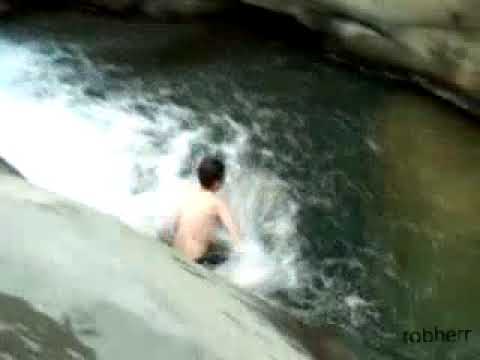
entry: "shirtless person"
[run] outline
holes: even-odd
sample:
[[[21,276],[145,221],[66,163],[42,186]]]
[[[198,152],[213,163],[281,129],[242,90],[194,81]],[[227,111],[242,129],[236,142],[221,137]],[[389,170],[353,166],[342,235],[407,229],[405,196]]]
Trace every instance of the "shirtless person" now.
[[[222,187],[225,171],[225,167],[222,161],[213,157],[205,157],[201,162],[197,170],[197,173],[200,184],[198,188],[191,189],[180,208],[175,221],[175,229],[174,246],[185,254],[187,258],[198,263],[203,263],[210,245],[215,242],[214,233],[220,222],[228,231],[232,240],[237,248],[240,244],[240,235],[238,226],[233,220],[229,209],[225,203],[214,194]]]

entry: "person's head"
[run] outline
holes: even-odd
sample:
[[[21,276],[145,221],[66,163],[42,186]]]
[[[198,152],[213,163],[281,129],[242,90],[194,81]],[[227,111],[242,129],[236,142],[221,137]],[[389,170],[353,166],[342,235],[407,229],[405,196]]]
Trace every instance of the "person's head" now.
[[[216,157],[208,156],[203,158],[199,165],[197,169],[197,173],[199,181],[203,189],[215,192],[219,190],[223,182],[225,174],[225,166],[222,160]]]

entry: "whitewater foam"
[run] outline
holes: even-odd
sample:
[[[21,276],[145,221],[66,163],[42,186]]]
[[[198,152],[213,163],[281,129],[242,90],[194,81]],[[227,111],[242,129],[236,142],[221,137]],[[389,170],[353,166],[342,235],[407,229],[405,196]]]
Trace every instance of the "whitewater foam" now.
[[[183,185],[194,180],[192,170],[202,155],[211,152],[221,152],[225,157],[228,169],[228,177],[222,195],[230,202],[246,236],[243,256],[233,258],[217,271],[239,285],[263,293],[297,286],[296,267],[298,248],[296,221],[298,207],[289,195],[288,185],[278,179],[276,175],[253,167],[248,160],[250,132],[227,114],[211,112],[207,117],[212,124],[220,124],[228,136],[219,142],[212,139],[210,125],[200,121],[192,110],[141,92],[138,79],[132,81],[132,91],[106,93],[99,97],[91,97],[86,89],[94,82],[105,82],[99,87],[108,88],[106,75],[76,48],[72,53],[50,44],[47,50],[31,44],[18,45],[5,41],[0,41],[0,64],[5,71],[0,77],[0,106],[3,114],[9,114],[8,118],[0,123],[0,153],[23,173],[30,182],[48,190],[68,197],[108,214],[116,216],[139,231],[150,236],[156,236],[171,223],[171,216],[180,202]],[[148,117],[136,109],[139,102],[155,111]],[[120,88],[128,90],[129,83],[126,79]],[[89,246],[102,246],[96,243]]]

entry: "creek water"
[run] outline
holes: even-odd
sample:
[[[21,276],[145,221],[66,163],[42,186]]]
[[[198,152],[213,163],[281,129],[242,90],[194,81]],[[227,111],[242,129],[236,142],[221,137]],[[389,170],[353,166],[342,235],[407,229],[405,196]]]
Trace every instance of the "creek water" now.
[[[209,23],[162,25],[143,21],[121,20],[68,13],[30,15],[4,23],[0,32],[0,155],[16,167],[32,183],[113,215],[140,231],[153,236],[169,222],[169,216],[181,197],[183,183],[193,180],[195,163],[205,154],[215,152],[225,156],[228,176],[222,195],[228,199],[246,236],[246,254],[215,271],[246,290],[283,307],[309,325],[331,324],[342,329],[359,345],[358,358],[379,359],[472,359],[479,355],[480,293],[476,276],[480,254],[480,228],[476,223],[480,210],[479,180],[480,128],[476,119],[414,88],[336,66],[324,60],[321,52],[270,30],[263,34],[257,23],[254,31],[235,24]],[[435,329],[471,329],[469,340],[420,342],[405,341],[405,332]]]

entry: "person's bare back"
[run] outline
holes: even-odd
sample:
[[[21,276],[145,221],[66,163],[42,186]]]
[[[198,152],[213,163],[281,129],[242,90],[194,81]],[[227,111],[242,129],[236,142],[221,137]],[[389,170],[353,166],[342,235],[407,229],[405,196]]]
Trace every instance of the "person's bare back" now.
[[[205,158],[199,166],[198,173],[201,187],[189,189],[178,212],[175,223],[175,229],[174,246],[178,249],[183,252],[188,259],[195,261],[203,257],[207,252],[210,246],[215,240],[215,231],[220,224],[224,224],[236,246],[239,244],[239,230],[232,218],[230,211],[225,203],[214,194],[220,189],[223,180],[224,172],[223,164],[218,159],[212,158]]]

